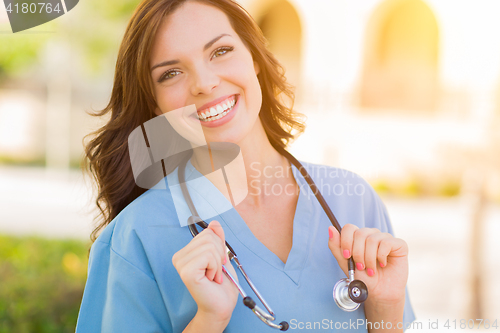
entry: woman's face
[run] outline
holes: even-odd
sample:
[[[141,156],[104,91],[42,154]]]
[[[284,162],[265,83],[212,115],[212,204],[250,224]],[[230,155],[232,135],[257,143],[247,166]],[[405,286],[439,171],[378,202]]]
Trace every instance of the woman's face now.
[[[262,102],[262,93],[257,77],[259,68],[254,62],[251,54],[232,27],[225,13],[214,7],[194,1],[189,1],[165,18],[156,35],[150,59],[151,72],[158,109],[155,113],[160,114],[183,108],[183,123],[194,128],[202,128],[205,138],[212,142],[230,142],[237,143],[246,138],[265,133],[257,128],[262,126],[258,115]]]

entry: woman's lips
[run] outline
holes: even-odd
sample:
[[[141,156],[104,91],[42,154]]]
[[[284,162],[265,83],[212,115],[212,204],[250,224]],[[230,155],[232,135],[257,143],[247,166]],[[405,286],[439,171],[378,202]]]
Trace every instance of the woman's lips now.
[[[214,106],[224,101],[233,96],[237,96],[235,95],[224,95],[226,96],[222,96],[214,100],[203,105],[196,110],[199,112],[204,111],[204,110]]]

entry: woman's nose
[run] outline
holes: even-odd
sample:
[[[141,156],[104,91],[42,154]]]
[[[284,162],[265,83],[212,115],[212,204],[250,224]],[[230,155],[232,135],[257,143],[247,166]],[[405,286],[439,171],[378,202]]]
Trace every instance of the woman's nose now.
[[[191,91],[193,95],[205,94],[209,94],[219,85],[220,81],[219,77],[212,69],[205,65],[197,67],[196,71],[194,76],[193,74],[193,81],[191,85]]]

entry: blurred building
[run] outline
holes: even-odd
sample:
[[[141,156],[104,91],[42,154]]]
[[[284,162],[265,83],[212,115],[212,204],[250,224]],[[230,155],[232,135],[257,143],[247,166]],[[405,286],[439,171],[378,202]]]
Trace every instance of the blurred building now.
[[[297,108],[309,117],[309,130],[292,148],[305,160],[338,165],[354,170],[374,182],[387,180],[409,183],[419,181],[445,187],[458,180],[466,172],[484,171],[493,174],[500,168],[499,161],[489,157],[499,154],[495,143],[499,115],[500,39],[497,33],[500,29],[500,5],[499,1],[405,0],[244,0],[243,4],[259,23],[270,42],[271,49],[285,66],[290,81],[297,86]],[[490,182],[492,191],[498,187],[498,176],[493,175]]]
[[[491,175],[491,189],[499,188],[498,162],[495,158],[497,124],[499,116],[500,32],[500,3],[495,0],[355,0],[241,0],[242,5],[249,10],[268,38],[271,49],[284,66],[290,82],[296,86],[296,108],[308,117],[308,130],[291,148],[302,160],[339,166],[353,170],[373,182],[411,184],[432,184],[443,187],[459,181],[465,173],[483,172]],[[18,158],[42,155],[49,165],[64,167],[81,158],[83,135],[100,124],[83,113],[104,107],[109,97],[114,59],[109,62],[108,70],[99,81],[85,81],[78,71],[78,48],[73,41],[71,48],[60,43],[47,44],[46,52],[62,55],[57,61],[41,61],[44,75],[38,86],[30,89],[38,91],[38,95],[23,88],[30,78],[16,84],[9,83],[0,90],[0,155]],[[6,13],[1,13],[0,22],[5,22]]]

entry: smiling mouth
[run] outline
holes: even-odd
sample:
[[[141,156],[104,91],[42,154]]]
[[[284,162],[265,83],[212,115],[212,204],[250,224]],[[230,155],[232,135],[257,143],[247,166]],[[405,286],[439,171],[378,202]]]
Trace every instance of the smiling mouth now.
[[[233,109],[237,101],[236,95],[233,95],[225,100],[211,107],[198,112],[197,111],[197,116],[200,121],[205,122],[209,122],[217,120],[223,117]]]

